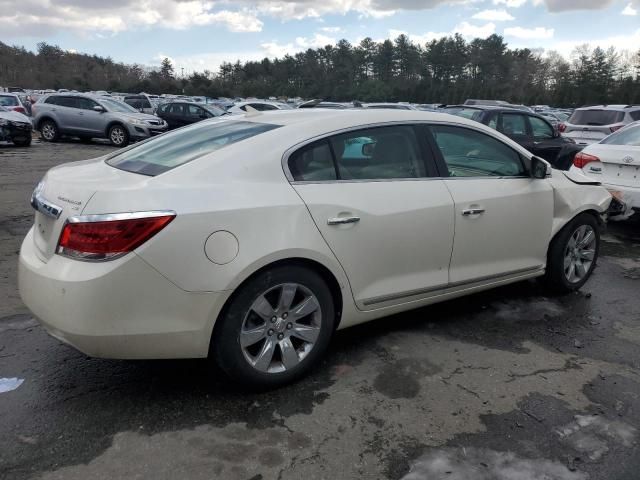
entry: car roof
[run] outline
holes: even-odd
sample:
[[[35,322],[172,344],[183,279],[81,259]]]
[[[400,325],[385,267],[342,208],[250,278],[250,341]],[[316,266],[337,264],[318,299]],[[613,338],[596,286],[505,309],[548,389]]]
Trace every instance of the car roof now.
[[[576,110],[604,110],[621,111],[625,111],[631,109],[640,109],[640,105],[627,105],[621,104],[623,105],[593,105],[576,108]]]

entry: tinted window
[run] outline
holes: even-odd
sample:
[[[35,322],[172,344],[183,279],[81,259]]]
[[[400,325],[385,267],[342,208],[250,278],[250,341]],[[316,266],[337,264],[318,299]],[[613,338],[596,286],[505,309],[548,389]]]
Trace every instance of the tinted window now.
[[[535,117],[529,117],[530,124],[532,129],[533,136],[537,138],[553,138],[554,134],[553,128],[545,121],[539,118]]]
[[[333,152],[335,156],[340,179],[380,179],[417,178],[426,176],[425,168],[413,128],[408,126],[394,126],[360,130],[335,136],[330,139]]]
[[[183,107],[183,105],[181,104],[172,104],[170,108],[170,113],[181,116],[184,114]]]
[[[448,107],[440,110],[442,112],[450,114],[469,119],[473,119],[474,115],[481,111],[477,109],[458,107]]]
[[[614,124],[622,121],[624,117],[624,112],[612,110],[576,110],[569,119],[568,122],[575,125],[585,125],[598,126]]]
[[[193,105],[187,105],[187,114],[191,117],[202,118],[206,118],[207,116],[207,112],[206,112],[201,108],[197,106]],[[212,115],[208,115],[209,117]]]
[[[519,154],[504,143],[486,134],[470,129],[447,126],[432,126],[431,130],[447,167],[450,177],[505,176],[517,176],[526,175]]]
[[[498,116],[497,114],[492,115],[492,116],[487,124],[489,127],[495,130],[497,130]]]
[[[116,155],[107,160],[108,164],[117,168],[131,172],[154,176],[167,171],[232,144],[279,127],[275,125],[242,121],[222,121],[199,122],[187,127],[157,137]]]
[[[0,105],[5,106],[17,106],[18,104],[18,98],[13,96],[4,96],[0,95]]]
[[[323,141],[307,146],[296,152],[289,158],[289,169],[295,181],[325,181],[336,180],[336,172],[331,151],[327,139]]]
[[[160,105],[157,110],[158,113],[165,113],[165,109],[166,109],[168,105],[166,104],[162,104],[164,105]]]
[[[269,104],[256,103],[253,103],[248,105],[256,110],[261,111],[277,110],[277,107],[273,105]]]
[[[600,142],[602,144],[619,145],[640,146],[640,125],[635,125],[623,129],[611,135],[610,135]]]
[[[506,114],[502,113],[502,127],[501,132],[508,136],[527,136],[526,125],[526,119],[524,115],[518,114]]]
[[[99,100],[101,104],[110,111],[122,113],[138,113],[135,109],[125,103],[116,100],[110,99],[105,99],[103,98]]]
[[[94,106],[98,106],[97,102],[87,98],[80,98],[80,97],[76,99],[77,101],[77,108],[79,108],[87,110],[92,110]]]
[[[59,97],[55,96],[48,96],[44,101],[44,103],[50,104],[57,105],[59,100]]]
[[[638,111],[634,111],[630,112],[630,114],[631,118],[635,121],[640,120],[640,110],[636,110]]]

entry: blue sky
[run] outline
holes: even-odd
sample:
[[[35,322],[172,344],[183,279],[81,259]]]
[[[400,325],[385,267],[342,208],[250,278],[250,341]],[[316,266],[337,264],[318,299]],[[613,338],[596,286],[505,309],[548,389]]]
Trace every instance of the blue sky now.
[[[636,51],[640,48],[640,0],[226,0],[0,0],[0,41],[33,49],[41,41],[57,44],[64,49],[108,56],[118,61],[156,66],[164,56],[173,59],[177,72],[209,69],[215,71],[221,62],[279,56],[332,43],[344,38],[355,44],[368,35],[376,40],[395,37],[403,32],[422,45],[431,39],[458,32],[467,38],[484,37],[492,33],[503,35],[510,46],[556,50],[568,57],[575,46],[586,43]]]

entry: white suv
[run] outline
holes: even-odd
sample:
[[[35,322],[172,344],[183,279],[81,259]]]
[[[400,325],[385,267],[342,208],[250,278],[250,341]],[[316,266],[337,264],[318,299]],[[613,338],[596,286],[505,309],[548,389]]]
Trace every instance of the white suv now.
[[[597,106],[585,107],[576,109],[569,119],[563,124],[559,124],[559,130],[564,136],[573,139],[578,145],[587,145],[598,142],[626,125],[635,121],[640,120],[640,106],[624,105],[601,105]]]

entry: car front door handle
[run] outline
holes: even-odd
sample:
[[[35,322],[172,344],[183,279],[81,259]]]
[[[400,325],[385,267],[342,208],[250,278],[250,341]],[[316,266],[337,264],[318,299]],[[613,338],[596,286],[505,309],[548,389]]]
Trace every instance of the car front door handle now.
[[[479,215],[484,213],[486,209],[476,208],[469,208],[471,209],[466,209],[462,211],[462,215],[465,216]]]
[[[356,223],[360,221],[360,217],[354,216],[350,216],[352,217],[340,217],[330,218],[327,220],[327,224],[330,225],[340,225]]]

